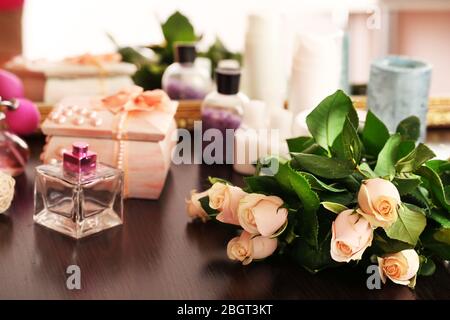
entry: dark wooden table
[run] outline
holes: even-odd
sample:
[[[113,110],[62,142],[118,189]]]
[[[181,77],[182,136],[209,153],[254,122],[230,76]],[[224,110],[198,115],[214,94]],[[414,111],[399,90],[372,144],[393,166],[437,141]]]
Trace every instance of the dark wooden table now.
[[[202,189],[207,175],[221,176],[240,185],[242,178],[226,166],[173,165],[160,201],[128,200],[125,204],[125,225],[79,241],[74,240],[34,224],[32,220],[34,167],[39,164],[38,158],[42,148],[43,137],[29,139],[32,150],[32,158],[25,174],[17,179],[16,195],[12,206],[6,215],[0,215],[0,298],[7,299],[265,299],[450,299],[450,274],[440,265],[433,277],[420,277],[415,291],[390,283],[379,290],[368,290],[365,284],[367,275],[360,269],[347,267],[330,270],[314,276],[291,262],[274,259],[245,267],[226,259],[226,244],[234,235],[232,229],[213,223],[190,222],[185,212],[184,200],[192,188]],[[66,287],[66,268],[73,263],[81,267],[81,290],[70,291]]]

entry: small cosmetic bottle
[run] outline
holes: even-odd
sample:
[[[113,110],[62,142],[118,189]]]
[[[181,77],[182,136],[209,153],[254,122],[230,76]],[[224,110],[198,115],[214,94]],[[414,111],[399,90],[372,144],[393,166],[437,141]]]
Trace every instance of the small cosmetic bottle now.
[[[239,69],[218,68],[215,73],[216,77],[217,90],[210,93],[206,96],[202,104],[201,110],[202,120],[203,138],[205,138],[205,132],[210,129],[218,129],[222,135],[224,144],[223,153],[227,159],[233,159],[233,139],[231,142],[231,148],[226,148],[227,136],[230,131],[234,137],[234,131],[240,127],[243,116],[243,106],[250,100],[247,96],[239,91],[240,78],[241,74]]]
[[[63,161],[55,164],[41,165],[36,168],[35,192],[35,206],[34,221],[38,224],[78,239],[122,224],[123,204],[123,174],[121,170],[97,162],[97,157],[96,153],[89,151],[87,143],[77,142],[72,145],[72,151],[63,153]]]
[[[199,63],[195,63],[196,59],[196,51],[195,44],[191,43],[180,43],[175,45],[175,62],[168,66],[163,75],[162,80],[162,89],[168,94],[171,99],[178,100],[201,100],[212,90],[212,83],[210,73],[211,72],[205,71],[205,67],[200,66]]]

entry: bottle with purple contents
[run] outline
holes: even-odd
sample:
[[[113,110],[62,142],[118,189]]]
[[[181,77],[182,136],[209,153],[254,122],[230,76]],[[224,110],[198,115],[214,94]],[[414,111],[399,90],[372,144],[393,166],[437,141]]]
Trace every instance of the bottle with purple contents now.
[[[222,133],[223,149],[223,155],[227,158],[221,163],[231,163],[227,159],[233,159],[233,141],[228,141],[229,146],[227,148],[227,130],[232,132],[240,127],[243,115],[243,105],[249,101],[248,97],[239,91],[240,78],[241,74],[240,69],[223,68],[219,68],[215,71],[217,90],[207,95],[202,104],[202,129],[204,134],[208,129],[217,129]],[[203,144],[204,148],[209,144],[207,142]],[[205,137],[203,134],[203,141]]]
[[[201,100],[211,91],[212,85],[209,74],[203,70],[198,66],[194,64],[196,57],[196,49],[194,43],[176,43],[174,48],[175,54],[175,63],[171,64],[165,71],[162,78],[162,88],[168,94],[171,99],[178,100]]]

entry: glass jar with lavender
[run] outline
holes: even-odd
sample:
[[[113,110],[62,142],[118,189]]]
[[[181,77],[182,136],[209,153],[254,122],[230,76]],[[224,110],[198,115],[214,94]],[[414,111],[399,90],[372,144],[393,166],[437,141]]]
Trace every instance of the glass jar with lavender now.
[[[233,132],[240,127],[243,115],[243,105],[249,101],[248,97],[239,91],[240,78],[241,74],[239,69],[218,68],[215,73],[216,79],[217,90],[207,95],[202,104],[202,128],[203,134],[202,136],[204,141],[208,140],[206,132],[209,129],[218,129],[222,135],[223,147],[223,153],[222,163],[233,163],[227,160],[233,158],[233,141],[227,146],[227,132]],[[215,162],[220,164],[220,157],[215,156],[218,161]],[[203,144],[204,149],[208,144],[207,142]]]
[[[195,44],[191,43],[177,43],[174,48],[175,52],[175,63],[171,64],[165,71],[162,78],[162,88],[168,94],[171,99],[178,100],[202,100],[211,91],[212,87],[210,74],[194,63],[196,58],[196,51]]]

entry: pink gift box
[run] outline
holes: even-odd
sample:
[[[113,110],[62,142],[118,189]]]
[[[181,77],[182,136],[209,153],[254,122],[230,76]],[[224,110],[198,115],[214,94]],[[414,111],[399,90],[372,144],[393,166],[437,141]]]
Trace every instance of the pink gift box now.
[[[62,160],[63,152],[70,149],[73,142],[82,141],[89,143],[89,149],[98,153],[98,161],[124,170],[124,194],[126,198],[158,199],[164,186],[170,166],[172,149],[176,143],[176,125],[174,117],[178,104],[167,97],[164,92],[157,90],[143,93],[141,88],[133,88],[106,99],[99,97],[68,97],[58,103],[42,125],[42,131],[47,137],[46,144],[40,159],[45,163],[50,163]],[[150,101],[144,102],[146,93],[150,94]]]

